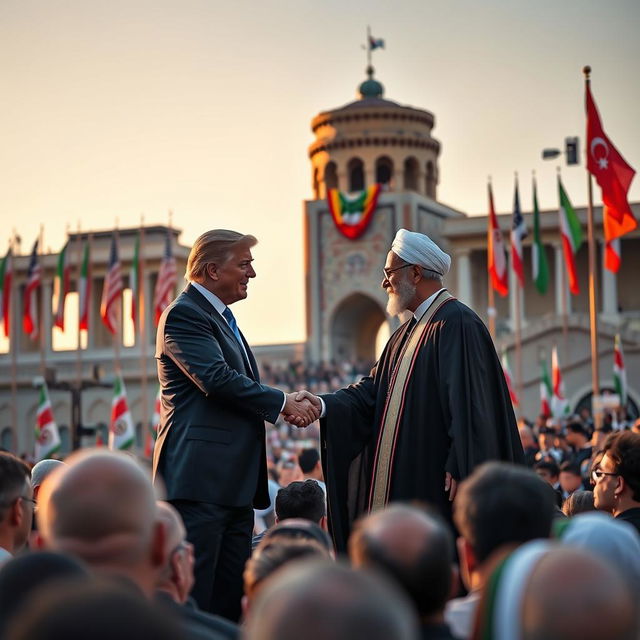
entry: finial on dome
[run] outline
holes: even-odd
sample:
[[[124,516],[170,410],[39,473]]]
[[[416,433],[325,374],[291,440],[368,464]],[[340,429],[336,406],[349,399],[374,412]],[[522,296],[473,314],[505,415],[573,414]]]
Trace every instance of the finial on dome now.
[[[366,72],[369,78],[359,85],[358,91],[360,99],[375,98],[382,98],[385,89],[381,83],[374,79],[374,67],[371,65],[367,65]]]

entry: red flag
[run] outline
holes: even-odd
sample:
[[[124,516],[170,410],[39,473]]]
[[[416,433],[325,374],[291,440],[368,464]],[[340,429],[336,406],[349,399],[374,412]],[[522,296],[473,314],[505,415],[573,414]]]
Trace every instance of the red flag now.
[[[586,89],[587,135],[587,169],[595,178],[602,190],[602,198],[604,205],[603,222],[607,251],[609,253],[611,241],[628,233],[637,227],[637,223],[628,202],[627,195],[635,170],[630,167],[604,132],[598,111],[590,91],[589,82]],[[607,268],[619,267],[619,262],[612,260],[607,260]]]
[[[24,295],[23,308],[23,328],[25,333],[33,340],[37,339],[39,334],[38,309],[37,293],[42,281],[42,268],[38,259],[38,240],[36,240],[33,246],[28,269],[27,282]]]
[[[488,185],[489,201],[488,242],[488,267],[492,286],[501,296],[506,296],[508,292],[508,277],[505,252],[502,234],[497,222],[497,218],[495,213],[491,185]]]
[[[165,250],[157,280],[154,295],[154,313],[156,326],[158,324],[161,314],[174,298],[175,288],[177,279],[176,262],[172,250],[172,232],[170,226],[167,230],[165,245]]]
[[[103,323],[112,334],[116,333],[118,326],[118,313],[117,302],[121,300],[123,286],[120,261],[118,255],[117,232],[113,232],[109,260],[108,270],[104,280],[101,302],[100,312]]]

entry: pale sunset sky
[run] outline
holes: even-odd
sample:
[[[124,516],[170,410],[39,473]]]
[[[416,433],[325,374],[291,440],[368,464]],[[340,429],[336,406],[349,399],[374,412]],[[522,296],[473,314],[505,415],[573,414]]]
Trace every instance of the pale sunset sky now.
[[[166,223],[169,208],[187,246],[207,228],[225,227],[256,235],[260,241],[254,252],[257,278],[250,283],[248,300],[233,307],[239,323],[252,344],[296,341],[305,339],[302,238],[302,201],[311,197],[311,171],[306,149],[313,140],[309,120],[319,112],[354,100],[357,85],[365,78],[364,40],[368,23],[374,36],[385,39],[386,49],[374,53],[375,76],[385,85],[385,98],[432,111],[437,119],[433,134],[441,143],[439,200],[470,214],[486,213],[486,178],[491,174],[498,211],[511,211],[514,170],[519,172],[523,210],[531,210],[530,171],[536,170],[541,208],[557,207],[555,162],[541,161],[542,148],[562,145],[566,135],[584,136],[583,65],[592,65],[592,87],[607,133],[630,164],[640,171],[640,2],[636,0],[481,0],[316,1],[116,0],[3,0],[0,4],[0,171],[1,253],[15,228],[27,253],[43,222],[46,247],[58,252],[64,242],[66,225],[90,230],[135,226],[143,213],[147,224]],[[575,205],[586,203],[586,178],[583,166],[563,169],[564,184]],[[640,178],[634,179],[630,200],[640,200]]]

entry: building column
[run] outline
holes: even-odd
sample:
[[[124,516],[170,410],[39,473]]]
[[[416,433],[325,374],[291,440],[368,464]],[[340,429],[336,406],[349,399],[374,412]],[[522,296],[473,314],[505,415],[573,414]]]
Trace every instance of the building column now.
[[[516,326],[516,294],[519,298],[520,316],[521,327],[524,327],[526,323],[525,317],[524,296],[524,289],[520,287],[512,262],[511,253],[509,250],[508,257],[509,281],[509,298],[510,320],[510,325],[513,330]]]
[[[571,310],[571,299],[568,284],[566,266],[564,260],[564,252],[561,244],[554,245],[555,255],[555,307],[557,316],[563,316],[563,294],[566,305],[566,314],[570,316]]]
[[[458,299],[471,308],[473,308],[473,298],[472,281],[470,255],[471,251],[467,249],[456,251],[457,292]]]
[[[617,275],[605,268],[605,260],[606,246],[604,241],[601,241],[601,263],[602,285],[601,289],[602,293],[602,314],[611,319],[617,319],[618,315]]]

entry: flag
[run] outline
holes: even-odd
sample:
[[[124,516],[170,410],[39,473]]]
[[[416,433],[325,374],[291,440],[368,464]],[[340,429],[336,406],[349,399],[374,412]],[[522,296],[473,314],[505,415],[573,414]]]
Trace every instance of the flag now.
[[[616,272],[620,265],[619,254],[611,244],[612,241],[628,233],[637,227],[637,223],[630,207],[627,196],[635,171],[624,159],[610,140],[603,129],[598,110],[591,94],[589,83],[587,81],[586,92],[587,135],[587,169],[595,178],[602,190],[603,210],[603,225],[606,250],[605,265],[607,269]]]
[[[620,397],[620,406],[624,408],[627,403],[627,380],[622,347],[619,333],[617,334],[614,341],[614,355],[613,376],[615,392]]]
[[[103,322],[112,335],[117,332],[118,324],[118,303],[121,298],[123,287],[120,260],[118,255],[117,232],[113,232],[109,260],[108,271],[104,280],[101,301],[101,307],[100,311]]]
[[[139,256],[140,234],[138,232],[134,247],[134,254],[130,274],[131,304],[131,314],[134,330],[135,331],[137,324],[138,305],[139,287],[139,280],[140,276],[139,267]]]
[[[37,293],[42,281],[42,269],[38,259],[38,246],[39,242],[37,239],[34,243],[29,264],[28,271],[26,288],[24,294],[23,319],[23,331],[33,339],[37,339],[39,331]]]
[[[65,299],[70,287],[70,266],[68,258],[68,252],[69,242],[67,241],[58,257],[57,269],[54,286],[56,301],[56,309],[54,325],[64,331],[64,311]]]
[[[111,417],[109,431],[109,449],[114,450],[122,450],[132,447],[135,437],[135,432],[132,417],[129,410],[124,382],[120,373],[117,373],[114,383],[114,393],[112,404]]]
[[[577,216],[563,187],[560,177],[558,175],[559,201],[559,215],[563,249],[568,278],[569,286],[571,293],[575,295],[579,294],[579,286],[576,266],[575,257],[583,241],[583,236],[581,226]]]
[[[168,227],[166,236],[165,247],[165,251],[157,279],[154,295],[154,307],[155,321],[156,327],[163,311],[170,303],[174,297],[175,287],[177,279],[176,264],[172,251],[172,232],[170,227]]]
[[[385,44],[384,39],[379,38],[375,38],[371,36],[369,36],[369,49],[370,51],[374,50],[378,48],[384,48]]]
[[[605,242],[605,268],[606,268],[616,274],[619,269],[621,264],[621,255],[620,238],[616,238]],[[603,221],[606,227],[607,223],[607,217]],[[607,234],[605,229],[605,238]]]
[[[541,405],[541,414],[546,418],[551,417],[551,408],[552,386],[547,367],[546,361],[542,360],[540,361],[541,371],[540,393]]]
[[[13,274],[13,257],[11,248],[9,248],[5,256],[0,264],[0,320],[4,326],[4,333],[5,337],[9,337],[10,333],[10,315],[11,293]]]
[[[508,389],[512,403],[514,407],[519,407],[519,400],[514,388],[513,381],[509,364],[506,350],[504,350],[502,354],[501,362],[505,378],[507,383]]]
[[[522,245],[522,241],[527,235],[527,230],[525,222],[521,212],[517,179],[516,178],[514,197],[512,224],[510,237],[511,243],[511,249],[512,267],[516,274],[518,282],[521,288],[524,287],[523,250]]]
[[[36,462],[50,457],[55,451],[59,449],[61,442],[58,428],[54,419],[46,383],[42,382],[39,388],[39,401],[37,410],[36,427],[35,458]]]
[[[83,256],[78,284],[79,302],[79,330],[84,330],[88,332],[89,328],[89,317],[91,280],[89,275],[90,267],[90,255],[89,240],[86,240],[84,245]]]
[[[489,203],[488,234],[488,267],[491,280],[491,286],[502,296],[506,296],[508,292],[508,278],[505,252],[502,233],[498,225],[496,213],[495,214],[491,184],[488,185]]]
[[[551,411],[554,418],[559,418],[568,417],[570,410],[569,404],[565,396],[564,391],[564,387],[557,354],[557,349],[554,345],[552,352],[552,387],[553,395],[551,401]]]
[[[546,293],[548,287],[549,275],[548,265],[544,246],[541,240],[540,225],[540,215],[537,198],[537,191],[535,179],[533,180],[533,200],[534,234],[532,250],[532,256],[533,278],[537,289],[540,294]]]

